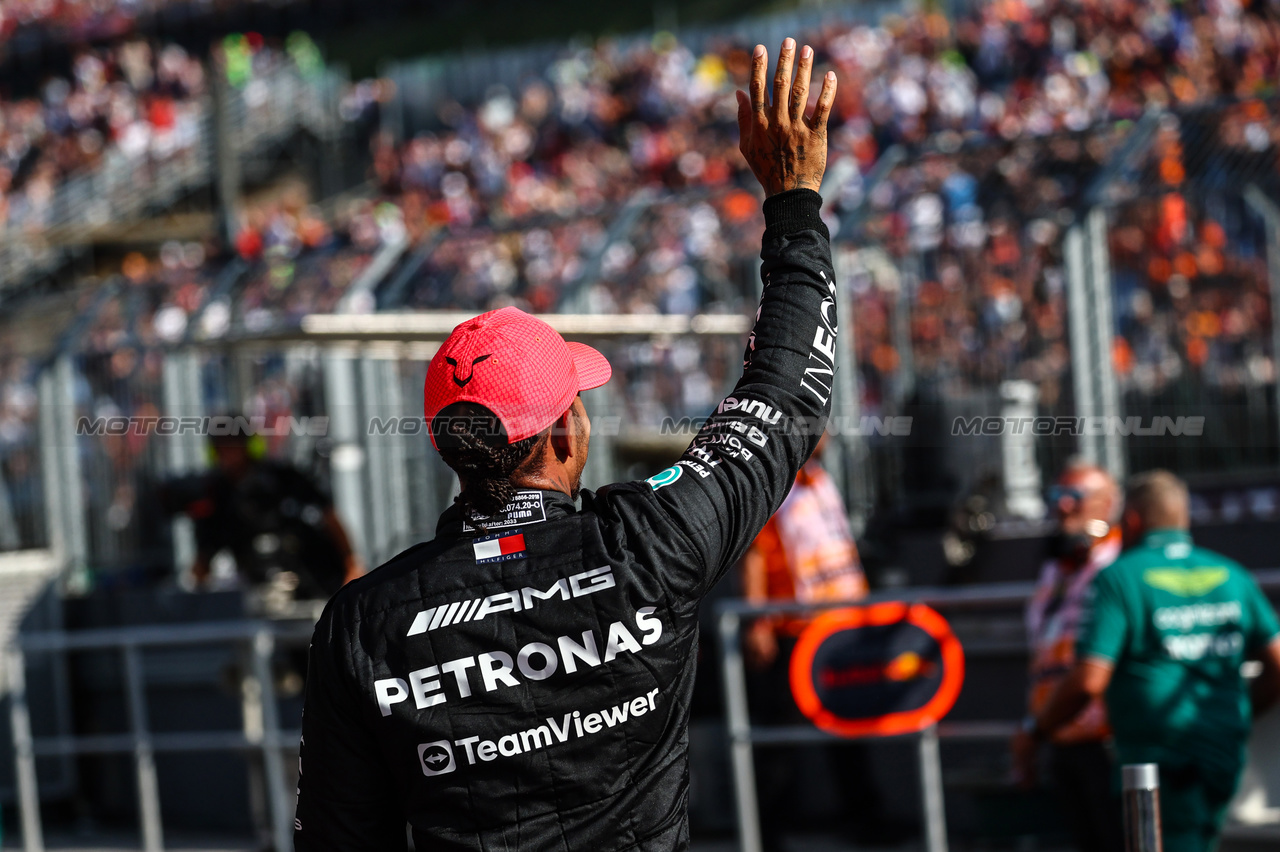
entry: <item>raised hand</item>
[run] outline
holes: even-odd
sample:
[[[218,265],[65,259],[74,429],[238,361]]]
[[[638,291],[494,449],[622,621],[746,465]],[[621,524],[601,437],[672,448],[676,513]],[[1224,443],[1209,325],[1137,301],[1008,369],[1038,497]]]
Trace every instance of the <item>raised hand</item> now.
[[[794,39],[788,38],[783,42],[774,78],[773,105],[769,104],[766,82],[767,52],[763,45],[757,45],[754,52],[749,94],[737,91],[741,151],[768,196],[798,188],[819,189],[826,165],[827,149],[827,123],[836,90],[835,72],[826,73],[813,115],[805,117],[813,60],[813,50],[807,45],[802,48],[793,83],[792,77],[796,46]]]

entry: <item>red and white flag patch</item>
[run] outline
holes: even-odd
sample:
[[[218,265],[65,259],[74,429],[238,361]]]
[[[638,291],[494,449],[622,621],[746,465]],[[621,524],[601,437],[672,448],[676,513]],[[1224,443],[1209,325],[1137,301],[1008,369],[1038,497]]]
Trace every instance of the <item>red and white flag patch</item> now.
[[[473,548],[477,564],[506,561],[525,557],[525,541],[522,533],[513,534],[493,536],[483,539],[478,539],[473,542]]]

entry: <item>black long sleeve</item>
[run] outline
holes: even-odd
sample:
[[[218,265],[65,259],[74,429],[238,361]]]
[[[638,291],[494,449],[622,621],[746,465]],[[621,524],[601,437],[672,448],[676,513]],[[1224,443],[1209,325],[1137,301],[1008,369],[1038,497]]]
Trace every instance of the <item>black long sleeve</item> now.
[[[674,578],[679,584],[705,590],[739,558],[788,493],[800,468],[814,451],[830,411],[837,337],[836,289],[828,231],[820,216],[821,197],[813,190],[792,190],[769,198],[764,205],[766,224],[761,255],[764,292],[744,356],[744,374],[730,395],[717,408],[676,466],[649,480],[656,499],[674,524],[685,532],[702,558],[701,574]],[[679,566],[674,570],[687,573],[695,566]]]

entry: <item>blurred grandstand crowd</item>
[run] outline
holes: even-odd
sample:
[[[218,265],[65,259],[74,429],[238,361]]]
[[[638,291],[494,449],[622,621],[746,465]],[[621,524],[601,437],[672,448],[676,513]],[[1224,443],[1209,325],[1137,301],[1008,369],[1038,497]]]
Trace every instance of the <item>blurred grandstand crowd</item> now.
[[[164,6],[167,0],[130,0],[102,2],[102,0],[8,0],[0,9],[0,38],[9,38],[24,28],[42,28],[54,30],[61,36],[82,38],[127,33],[138,14]]]
[[[79,50],[66,74],[49,76],[35,96],[0,99],[0,233],[12,239],[37,235],[52,224],[57,196],[69,178],[113,168],[118,174],[137,175],[163,161],[191,151],[207,134],[210,106],[204,61],[175,44],[154,43],[140,37]],[[233,86],[246,91],[246,101],[263,100],[264,78],[284,65],[307,71],[312,67],[314,47],[304,36],[290,41],[286,48],[270,45],[258,36],[227,38],[216,46],[214,66]],[[110,218],[111,210],[99,211],[98,220]]]
[[[911,288],[910,342],[915,373],[979,387],[1016,377],[1035,380],[1049,406],[1063,395],[1068,371],[1062,237],[1089,183],[1149,108],[1187,109],[1245,99],[1219,116],[1217,137],[1203,144],[1267,157],[1260,179],[1275,180],[1274,149],[1280,130],[1269,96],[1280,68],[1280,20],[1273,5],[992,2],[956,23],[930,12],[811,34],[817,57],[851,83],[839,91],[827,194],[836,237],[885,248],[895,260],[911,257],[912,280],[862,282],[855,337],[871,405],[903,358],[892,332],[898,285]],[[470,110],[451,103],[440,109],[441,128],[398,143],[382,135],[375,140],[374,171],[382,196],[399,206],[412,241],[441,240],[403,301],[404,306],[482,309],[514,300],[542,311],[572,305],[628,312],[738,311],[754,299],[732,262],[753,255],[761,221],[737,147],[730,90],[744,85],[749,45],[723,44],[696,56],[673,38],[625,47],[610,42],[566,55],[518,92],[499,91]],[[1173,125],[1143,180],[1142,197],[1118,215],[1139,224],[1118,230],[1113,251],[1124,282],[1116,365],[1133,388],[1157,393],[1186,370],[1199,370],[1211,385],[1267,381],[1270,361],[1253,342],[1268,340],[1265,272],[1256,222],[1183,189],[1191,181]],[[872,189],[862,179],[879,155],[895,144],[909,145],[915,156]],[[636,224],[614,214],[643,189],[676,203],[654,203]],[[626,227],[607,234],[610,219]],[[1139,278],[1123,274],[1137,262]]]
[[[1091,185],[1151,110],[1167,110],[1149,155],[1129,172],[1134,191],[1113,210],[1110,234],[1118,329],[1113,363],[1126,391],[1157,396],[1188,380],[1226,392],[1274,381],[1270,303],[1261,227],[1226,190],[1231,182],[1276,183],[1280,120],[1271,97],[1280,74],[1280,5],[1273,0],[990,0],[954,20],[924,10],[888,18],[873,26],[830,26],[807,35],[820,69],[835,68],[842,83],[833,113],[826,214],[837,242],[865,249],[853,279],[855,343],[866,411],[888,406],[905,361],[918,381],[959,389],[992,388],[1004,378],[1034,381],[1048,411],[1070,410],[1063,239]],[[437,125],[399,140],[386,131],[371,134],[369,191],[324,209],[298,194],[246,205],[231,244],[166,245],[156,256],[130,255],[121,271],[121,286],[82,342],[85,353],[103,352],[96,398],[127,413],[141,403],[112,391],[148,365],[147,350],[195,334],[209,338],[296,322],[305,313],[336,310],[350,285],[385,246],[407,246],[397,286],[341,307],[345,310],[448,308],[476,311],[513,303],[533,310],[641,313],[743,312],[756,300],[755,256],[762,224],[757,191],[738,152],[733,89],[745,86],[751,45],[721,39],[697,54],[669,34],[572,50],[514,90],[497,85],[479,104],[442,103]],[[229,74],[232,63],[207,65],[175,46],[129,38],[81,53],[64,77],[49,80],[37,96],[0,101],[0,223],[32,229],[59,181],[108,157],[161,157],[191,141],[192,112],[204,108],[207,66]],[[620,351],[620,384],[637,423],[702,412],[724,380],[728,358],[657,340]],[[0,353],[0,447],[33,429],[31,372]],[[16,20],[57,26],[148,4],[6,2],[2,28]],[[345,120],[368,124],[396,94],[389,80],[351,84],[340,105]],[[252,62],[299,61],[297,52],[245,39]],[[874,185],[866,180],[877,160],[895,145],[910,153]],[[1184,151],[1188,126],[1201,129],[1198,152]]]
[[[48,210],[58,186],[69,174],[100,167],[104,158],[116,156],[133,162],[148,157],[164,158],[195,144],[200,128],[198,118],[205,85],[203,64],[175,44],[154,49],[147,41],[127,41],[107,49],[86,51],[77,56],[69,77],[55,77],[46,82],[40,97],[5,101],[0,108],[0,229],[38,229],[46,224]]]

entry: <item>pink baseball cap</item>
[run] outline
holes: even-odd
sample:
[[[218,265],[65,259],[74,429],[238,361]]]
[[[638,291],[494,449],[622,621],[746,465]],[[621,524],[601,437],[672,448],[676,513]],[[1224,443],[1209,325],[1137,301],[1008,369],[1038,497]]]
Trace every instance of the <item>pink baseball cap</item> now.
[[[438,350],[429,365],[424,388],[424,414],[429,424],[447,406],[460,402],[475,403],[489,409],[499,418],[511,444],[537,434],[547,428],[571,406],[577,393],[598,387],[610,380],[612,369],[606,358],[594,348],[575,342],[568,342],[547,323],[512,306],[479,315],[457,326]],[[436,447],[436,429],[431,429],[432,444]]]

